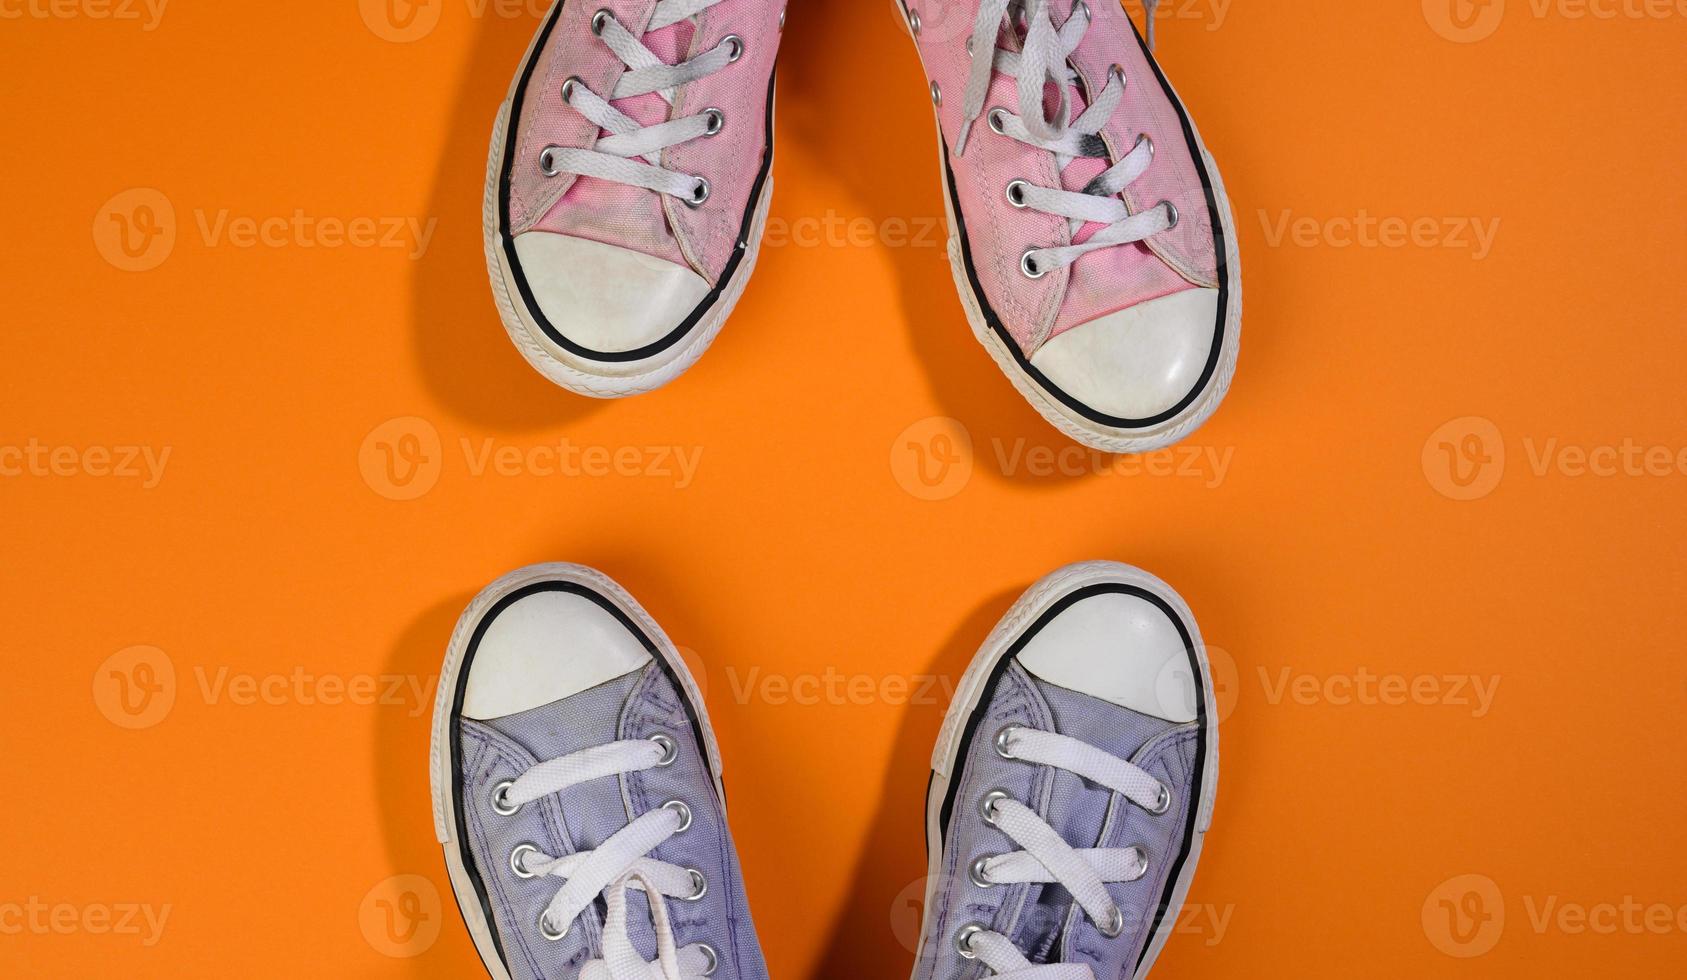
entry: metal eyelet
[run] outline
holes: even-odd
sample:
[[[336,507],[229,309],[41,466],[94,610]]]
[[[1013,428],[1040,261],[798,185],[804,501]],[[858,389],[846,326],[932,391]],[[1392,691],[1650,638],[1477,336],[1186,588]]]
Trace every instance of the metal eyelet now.
[[[973,923],[963,927],[956,933],[955,940],[956,950],[963,959],[977,959],[978,953],[972,948],[972,940],[975,935],[984,931],[986,927],[981,924]]]
[[[542,174],[547,177],[557,177],[561,172],[555,165],[554,153],[560,147],[548,146],[539,154],[539,166]]]
[[[702,900],[708,892],[708,884],[706,878],[700,870],[693,868],[686,868],[694,886],[692,895],[680,897],[682,901],[695,902]]]
[[[1146,143],[1148,150],[1151,161],[1155,153],[1155,145],[1151,137],[1145,133],[1139,133],[1135,144],[1133,147],[1133,152]]]
[[[572,923],[566,924],[559,930],[554,930],[548,921],[546,913],[541,913],[538,920],[539,930],[544,939],[554,942],[562,939],[569,933]]]
[[[705,118],[707,127],[704,132],[704,136],[713,136],[717,134],[723,129],[725,121],[724,111],[718,108],[711,107],[704,110],[702,114]]]
[[[987,123],[991,131],[999,135],[1005,135],[1005,124],[1007,115],[1006,111],[999,106],[991,109],[987,115]]]
[[[1136,845],[1131,849],[1135,851],[1139,864],[1139,868],[1135,876],[1132,880],[1139,880],[1147,874],[1149,867],[1148,857],[1146,852],[1140,845]]]
[[[1121,64],[1113,63],[1108,70],[1109,79],[1117,78],[1122,86],[1128,88],[1128,78]]]
[[[1172,795],[1169,788],[1162,783],[1159,788],[1159,793],[1154,807],[1145,808],[1151,815],[1162,815],[1169,811],[1172,803]]]
[[[1090,9],[1084,0],[1074,0],[1070,16],[1077,16],[1081,13],[1087,23],[1093,20]]]
[[[982,818],[986,824],[992,827],[996,826],[995,804],[1012,798],[1012,794],[1002,788],[991,791],[984,796],[980,802],[979,811]]]
[[[649,736],[649,740],[661,748],[663,753],[654,764],[658,767],[664,767],[671,766],[676,760],[678,756],[678,748],[673,739],[666,735],[658,733]]]
[[[981,888],[994,887],[997,883],[989,879],[986,870],[986,865],[995,855],[986,855],[978,858],[969,866],[969,878],[974,885]]]
[[[601,36],[609,21],[613,19],[613,12],[607,8],[601,8],[593,15],[590,25],[591,32],[596,36]]]
[[[727,34],[720,43],[729,47],[729,58],[728,63],[735,63],[741,58],[745,50],[745,44],[741,37],[735,34]]]
[[[517,877],[527,879],[537,877],[536,873],[525,870],[521,860],[524,855],[530,853],[540,853],[537,847],[530,843],[524,843],[515,847],[510,854],[509,862],[512,870]]]
[[[701,942],[698,946],[708,961],[708,965],[702,973],[705,978],[711,976],[717,971],[719,964],[719,954],[712,945]]]
[[[1011,760],[1018,759],[1007,748],[1008,744],[1012,737],[1022,726],[1015,724],[1010,724],[999,730],[994,740],[995,751],[1001,758]]]
[[[1016,208],[1026,208],[1024,193],[1029,186],[1023,179],[1015,179],[1008,184],[1005,191],[1005,195],[1010,205]]]
[[[1180,215],[1178,210],[1172,202],[1163,199],[1158,206],[1167,209],[1169,220],[1167,231],[1176,227],[1180,220]]]
[[[777,29],[781,32],[783,31],[786,25],[787,12],[788,8],[782,6],[777,24]]]
[[[973,54],[974,44],[974,36],[969,35],[965,43],[965,51],[969,56]]]
[[[1048,269],[1040,269],[1031,257],[1033,252],[1037,249],[1027,249],[1022,255],[1020,266],[1022,273],[1029,279],[1040,279],[1047,273]]]
[[[693,191],[690,197],[682,199],[688,207],[695,209],[699,207],[707,201],[711,192],[711,187],[709,181],[701,176],[697,176]]]
[[[575,87],[584,84],[578,76],[569,76],[562,84],[560,91],[561,97],[565,104],[571,104],[571,97]]]
[[[490,798],[491,805],[495,813],[504,816],[514,815],[521,809],[521,805],[515,805],[508,803],[506,796],[507,792],[514,784],[514,780],[505,780],[494,786]]]
[[[674,810],[680,817],[681,822],[675,833],[685,832],[692,824],[693,820],[692,812],[688,805],[681,801],[671,800],[662,804],[662,808]]]
[[[1098,929],[1105,938],[1117,938],[1124,930],[1124,914],[1119,907],[1115,906],[1109,922],[1104,925],[1098,925]]]
[[[920,36],[922,28],[922,22],[920,16],[917,11],[910,10],[908,16],[908,21],[911,33],[916,38]]]
[[[930,91],[933,104],[940,107],[942,104],[942,93],[939,85],[935,80],[930,83]]]

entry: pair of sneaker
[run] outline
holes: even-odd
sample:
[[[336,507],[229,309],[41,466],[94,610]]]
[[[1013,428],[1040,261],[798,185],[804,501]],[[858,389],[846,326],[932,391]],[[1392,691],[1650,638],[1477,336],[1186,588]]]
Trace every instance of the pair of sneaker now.
[[[767,980],[728,822],[720,754],[699,689],[671,641],[638,603],[605,575],[583,566],[552,564],[515,571],[477,595],[456,625],[440,680],[431,759],[435,827],[464,918],[490,974],[498,980]],[[1127,565],[1092,561],[1059,569],[1028,590],[994,629],[963,677],[938,737],[927,801],[929,876],[915,980],[975,976],[1038,980],[1144,976],[1176,922],[1209,826],[1217,780],[1217,736],[1211,678],[1199,632],[1185,603],[1161,581]]]
[[[1176,442],[1210,416],[1228,389],[1238,351],[1241,297],[1233,218],[1218,172],[1183,105],[1118,0],[894,0],[917,46],[936,113],[951,272],[972,330],[1023,396],[1056,427],[1079,442],[1111,452],[1144,451]],[[774,68],[785,15],[784,0],[559,0],[545,19],[498,114],[488,169],[483,220],[490,275],[505,328],[525,358],[551,381],[585,395],[614,398],[653,390],[691,367],[716,336],[742,293],[756,263],[772,190]]]

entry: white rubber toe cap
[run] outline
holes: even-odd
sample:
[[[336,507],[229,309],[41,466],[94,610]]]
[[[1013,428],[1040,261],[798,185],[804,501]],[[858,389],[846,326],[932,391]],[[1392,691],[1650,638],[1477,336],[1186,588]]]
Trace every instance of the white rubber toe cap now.
[[[1134,595],[1105,593],[1086,598],[1065,609],[1031,638],[1017,658],[1029,673],[1049,683],[1176,724],[1196,720],[1197,690],[1186,647],[1175,623],[1158,606]]]
[[[539,592],[520,599],[500,611],[487,626],[467,678],[461,714],[478,721],[499,718],[552,703],[642,668],[653,659],[637,637],[601,606],[582,596],[565,592]]]
[[[1170,410],[1187,396],[1198,381],[1212,351],[1220,292],[1215,289],[1189,289],[1125,309],[1075,327],[1049,340],[1030,361],[1051,383],[1093,410],[1120,419],[1147,419]]]
[[[515,236],[514,243],[521,270],[543,315],[562,336],[592,352],[617,353],[640,349],[668,335],[700,304],[710,290],[709,283],[690,269],[638,252],[585,239],[535,230]]]

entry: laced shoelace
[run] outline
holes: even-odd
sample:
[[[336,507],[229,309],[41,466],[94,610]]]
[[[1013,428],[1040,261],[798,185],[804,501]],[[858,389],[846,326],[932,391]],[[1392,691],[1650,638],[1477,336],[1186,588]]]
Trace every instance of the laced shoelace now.
[[[663,149],[720,132],[726,122],[723,110],[708,107],[695,114],[645,127],[618,109],[613,102],[654,93],[672,106],[678,87],[716,73],[743,56],[744,40],[730,33],[717,45],[689,60],[667,65],[605,7],[594,14],[590,30],[627,66],[606,97],[593,91],[577,77],[569,77],[562,86],[563,101],[609,135],[599,138],[592,149],[551,145],[542,150],[539,163],[546,176],[575,174],[644,188],[680,199],[693,208],[708,200],[711,185],[703,175],[676,173],[657,164]],[[659,0],[645,34],[653,33],[695,16],[725,0]]]
[[[1024,883],[1058,884],[1067,890],[1084,913],[1106,937],[1118,937],[1125,929],[1124,913],[1105,885],[1139,880],[1148,870],[1147,856],[1140,847],[1078,849],[1070,845],[1036,812],[1001,789],[984,795],[979,808],[983,819],[1021,847],[1020,851],[978,858],[969,868],[969,877],[980,887]],[[1012,724],[999,731],[994,746],[1001,757],[1061,769],[1109,789],[1151,813],[1164,814],[1171,806],[1171,790],[1139,767],[1072,737]],[[980,960],[1000,980],[1095,980],[1088,964],[1032,964],[1007,936],[975,923],[962,928],[955,938],[961,956]]]
[[[690,827],[693,817],[686,803],[674,799],[632,821],[597,848],[560,857],[547,856],[532,844],[519,844],[510,855],[510,869],[521,878],[554,877],[565,881],[539,918],[537,927],[544,938],[556,942],[567,935],[574,921],[603,894],[608,908],[603,933],[603,958],[586,962],[580,980],[695,980],[713,974],[718,964],[718,951],[704,943],[678,948],[665,898],[697,902],[707,893],[707,881],[700,871],[650,859],[649,854],[666,841]],[[673,765],[678,753],[676,743],[663,734],[644,740],[620,741],[580,751],[530,767],[517,778],[499,783],[492,792],[492,806],[497,813],[510,816],[533,801],[590,781]],[[646,894],[657,942],[657,960],[645,961],[633,945],[627,927],[627,891],[640,890]]]
[[[1016,78],[1020,115],[995,107],[986,118],[991,132],[1055,154],[1057,170],[1064,171],[1075,159],[1087,157],[1106,159],[1110,151],[1100,135],[1120,104],[1128,82],[1121,67],[1113,65],[1104,88],[1074,120],[1071,89],[1079,79],[1068,60],[1086,36],[1093,19],[1085,0],[1075,0],[1070,16],[1057,28],[1053,22],[1048,0],[983,0],[968,44],[972,56],[956,153],[964,153],[975,122],[982,114],[994,72]],[[1069,266],[1083,255],[1101,249],[1140,242],[1175,226],[1179,215],[1171,201],[1132,214],[1119,194],[1146,171],[1155,155],[1152,140],[1143,134],[1128,153],[1076,192],[1014,180],[1005,189],[1009,204],[1067,218],[1073,235],[1088,222],[1103,225],[1085,241],[1064,246],[1026,249],[1021,258],[1021,270],[1028,278],[1040,278],[1053,270]],[[1012,9],[1023,11],[1025,28],[1019,52],[1003,49],[995,43],[1003,27],[1016,32]],[[1060,96],[1053,118],[1046,114],[1044,90],[1052,81]],[[1158,0],[1145,0],[1151,46]]]

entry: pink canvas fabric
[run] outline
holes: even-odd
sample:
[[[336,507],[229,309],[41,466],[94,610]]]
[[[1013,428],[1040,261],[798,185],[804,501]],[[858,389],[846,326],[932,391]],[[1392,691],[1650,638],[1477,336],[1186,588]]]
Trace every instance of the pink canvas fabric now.
[[[592,122],[561,101],[562,84],[575,76],[600,95],[609,93],[626,67],[591,31],[590,22],[599,9],[607,9],[636,36],[650,20],[657,0],[565,0],[537,58],[516,128],[509,220],[513,233],[536,230],[565,234],[634,250],[690,268],[714,285],[736,246],[746,206],[766,149],[768,84],[777,55],[783,0],[728,0],[690,19],[642,36],[643,43],[670,65],[697,56],[735,34],[744,42],[743,56],[719,72],[681,88],[672,107],[654,94],[613,102],[616,107],[645,126],[718,107],[726,117],[722,132],[664,150],[658,163],[666,169],[704,176],[712,186],[708,203],[694,210],[676,199],[642,188],[570,174],[547,178],[540,167],[540,154],[549,145],[590,148],[602,134]]]
[[[953,153],[963,118],[963,100],[971,58],[966,42],[981,3],[977,0],[910,0],[909,6],[923,21],[917,40],[925,63],[943,96],[938,110],[976,271],[984,293],[1023,352],[1029,356],[1054,336],[1113,312],[1191,288],[1217,287],[1217,260],[1203,185],[1176,108],[1165,92],[1127,14],[1115,0],[1094,0],[1088,5],[1094,22],[1070,60],[1085,85],[1073,88],[1074,116],[1083,110],[1082,87],[1099,93],[1116,63],[1128,79],[1123,100],[1103,131],[1113,162],[1125,156],[1143,133],[1153,140],[1156,154],[1146,173],[1128,187],[1125,196],[1134,214],[1168,200],[1180,211],[1179,225],[1143,243],[1100,249],[1034,280],[1020,272],[1020,257],[1027,248],[1059,246],[1084,241],[1100,227],[1088,224],[1072,235],[1064,218],[1007,204],[1006,186],[1016,179],[1078,191],[1107,166],[1105,161],[1081,158],[1059,173],[1053,155],[989,131],[988,110],[998,106],[1018,115],[1019,99],[1014,80],[998,73],[991,82],[984,116],[974,123],[964,154]],[[1058,24],[1070,15],[1075,0],[1048,0]],[[995,42],[1014,50],[1018,42],[1005,31]]]

